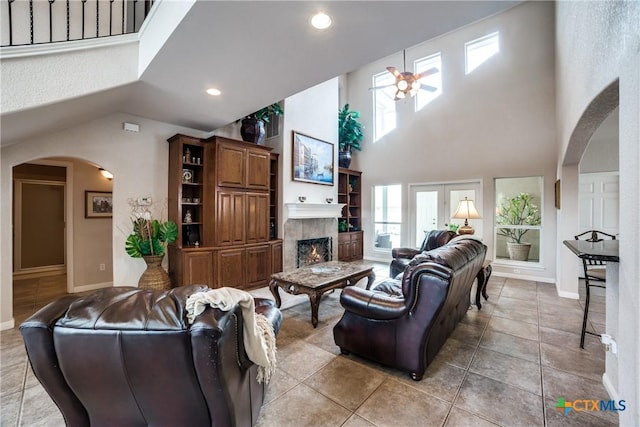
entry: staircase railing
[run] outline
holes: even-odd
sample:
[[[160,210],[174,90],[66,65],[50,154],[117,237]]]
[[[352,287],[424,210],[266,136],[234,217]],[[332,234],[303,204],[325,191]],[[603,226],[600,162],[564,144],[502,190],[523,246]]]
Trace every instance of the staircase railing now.
[[[0,46],[17,46],[97,38],[138,32],[152,7],[154,0],[0,0],[1,13],[0,32],[1,39]]]

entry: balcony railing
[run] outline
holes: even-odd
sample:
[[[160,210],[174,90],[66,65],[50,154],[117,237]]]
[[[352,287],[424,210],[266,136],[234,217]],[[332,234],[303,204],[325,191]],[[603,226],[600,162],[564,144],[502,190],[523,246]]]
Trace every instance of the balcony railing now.
[[[18,46],[106,37],[137,32],[151,9],[154,0],[0,0],[1,16],[1,47]]]

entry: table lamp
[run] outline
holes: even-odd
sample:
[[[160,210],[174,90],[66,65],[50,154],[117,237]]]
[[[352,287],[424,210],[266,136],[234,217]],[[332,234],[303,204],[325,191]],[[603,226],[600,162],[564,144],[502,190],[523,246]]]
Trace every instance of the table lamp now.
[[[480,219],[481,217],[476,208],[474,204],[473,200],[469,200],[466,196],[465,199],[460,201],[459,205],[457,209],[453,215],[453,218],[465,220],[464,225],[458,229],[458,234],[474,234],[475,231],[474,228],[468,225],[468,219]]]

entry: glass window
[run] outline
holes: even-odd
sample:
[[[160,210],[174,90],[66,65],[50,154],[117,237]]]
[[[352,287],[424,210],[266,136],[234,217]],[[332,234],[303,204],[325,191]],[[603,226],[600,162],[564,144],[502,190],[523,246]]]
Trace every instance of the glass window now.
[[[466,43],[465,44],[466,74],[470,74],[476,68],[500,51],[499,44],[499,32],[496,32]]]
[[[374,186],[374,196],[373,200],[374,206],[374,228],[375,232],[374,249],[390,251],[392,247],[400,247],[400,242],[402,217],[401,202],[401,185],[384,185],[380,186]]]
[[[422,78],[420,81],[422,85],[422,89],[417,94],[415,98],[415,111],[418,111],[442,93],[442,72],[441,54],[438,53],[427,57],[416,60],[414,63],[415,74],[419,74],[433,68],[437,68],[438,72]],[[427,89],[427,87],[435,88],[435,91]]]
[[[396,103],[394,100],[395,90],[395,78],[388,70],[373,76],[373,87],[378,89],[373,89],[374,113],[374,142],[378,140],[391,131],[396,127]]]
[[[495,179],[496,212],[495,217],[495,260],[536,263],[541,262],[540,252],[542,224],[542,201],[543,179],[540,175],[535,177],[507,178],[499,178]]]

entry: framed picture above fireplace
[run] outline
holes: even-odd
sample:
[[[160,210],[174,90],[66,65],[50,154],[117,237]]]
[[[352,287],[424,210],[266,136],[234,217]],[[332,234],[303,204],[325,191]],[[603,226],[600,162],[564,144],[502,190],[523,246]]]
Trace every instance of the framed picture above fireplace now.
[[[328,185],[334,185],[334,144],[306,135],[296,131],[292,131],[293,137],[293,168],[292,175],[294,181],[300,181],[317,184]]]

